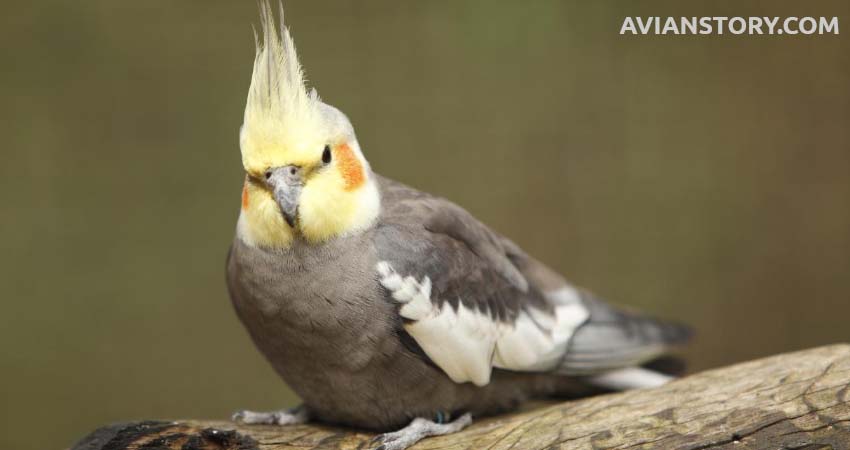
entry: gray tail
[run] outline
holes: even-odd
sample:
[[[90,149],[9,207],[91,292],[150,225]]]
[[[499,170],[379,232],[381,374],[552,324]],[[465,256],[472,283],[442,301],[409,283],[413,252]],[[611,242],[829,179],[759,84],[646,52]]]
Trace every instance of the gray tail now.
[[[655,319],[615,308],[583,292],[582,300],[590,312],[590,317],[576,332],[573,336],[558,372],[567,375],[595,375],[620,369],[640,366],[664,356],[674,348],[688,342],[693,334],[690,328],[681,324]]]

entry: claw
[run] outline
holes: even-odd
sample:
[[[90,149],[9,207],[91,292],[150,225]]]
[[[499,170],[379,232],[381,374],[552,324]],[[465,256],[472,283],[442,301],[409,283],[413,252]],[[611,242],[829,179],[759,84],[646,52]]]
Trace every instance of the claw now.
[[[449,434],[460,431],[471,423],[472,419],[470,414],[466,413],[454,421],[446,424],[437,423],[433,421],[423,418],[417,418],[411,421],[409,425],[397,431],[378,435],[373,438],[370,442],[370,448],[375,444],[382,444],[373,450],[402,450],[406,449],[422,439],[431,436],[435,436]]]

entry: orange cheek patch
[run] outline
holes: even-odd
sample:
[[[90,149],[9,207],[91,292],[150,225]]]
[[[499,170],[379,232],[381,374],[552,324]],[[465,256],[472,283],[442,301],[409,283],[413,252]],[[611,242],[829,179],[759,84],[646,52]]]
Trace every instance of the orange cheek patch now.
[[[338,167],[346,184],[344,189],[349,190],[357,188],[364,183],[365,177],[362,166],[351,148],[346,144],[342,144],[335,149]]]
[[[243,188],[241,197],[241,201],[242,209],[247,209],[249,205],[249,195],[248,191],[247,180],[245,184],[243,184]]]

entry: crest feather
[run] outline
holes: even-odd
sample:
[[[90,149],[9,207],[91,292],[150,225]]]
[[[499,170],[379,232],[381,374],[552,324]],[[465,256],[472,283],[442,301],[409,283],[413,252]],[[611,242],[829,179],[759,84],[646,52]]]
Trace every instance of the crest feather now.
[[[252,76],[246,104],[242,134],[242,156],[247,168],[252,157],[251,153],[268,151],[260,147],[299,140],[298,129],[306,130],[319,119],[321,102],[315,89],[307,91],[304,73],[298,59],[294,42],[283,20],[283,6],[279,3],[280,19],[279,30],[275,23],[275,16],[268,0],[264,0],[259,3],[262,36],[258,36],[254,30],[256,50]],[[245,145],[248,136],[255,145]]]

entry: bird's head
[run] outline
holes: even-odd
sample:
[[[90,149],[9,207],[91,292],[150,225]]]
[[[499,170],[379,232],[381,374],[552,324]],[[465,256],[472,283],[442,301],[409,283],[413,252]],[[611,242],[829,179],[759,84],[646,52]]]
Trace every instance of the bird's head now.
[[[257,38],[257,49],[240,138],[242,162],[246,175],[242,196],[242,206],[237,233],[246,243],[264,247],[277,248],[286,247],[298,236],[315,243],[354,233],[369,227],[378,215],[380,200],[374,176],[362,153],[349,120],[341,111],[321,101],[315,90],[307,91],[303,74],[289,30],[284,26],[282,8],[280,30],[275,26],[273,13],[267,1],[261,4],[262,38]]]

